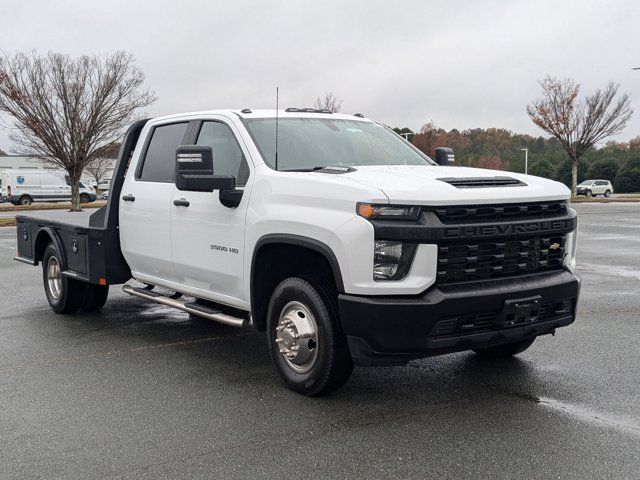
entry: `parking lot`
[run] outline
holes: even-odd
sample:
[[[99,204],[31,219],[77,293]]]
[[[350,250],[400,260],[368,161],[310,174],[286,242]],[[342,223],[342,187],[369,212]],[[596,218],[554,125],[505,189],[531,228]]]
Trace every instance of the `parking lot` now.
[[[41,270],[14,262],[15,227],[0,229],[0,479],[29,478],[348,478],[638,478],[640,455],[640,203],[577,204],[579,214],[578,272],[584,279],[576,324],[538,340],[532,348],[511,361],[486,361],[466,352],[416,361],[403,367],[358,369],[344,388],[327,398],[305,398],[285,389],[270,361],[263,334],[191,319],[187,314],[135,300],[114,287],[102,313],[58,316],[51,311],[42,292]]]

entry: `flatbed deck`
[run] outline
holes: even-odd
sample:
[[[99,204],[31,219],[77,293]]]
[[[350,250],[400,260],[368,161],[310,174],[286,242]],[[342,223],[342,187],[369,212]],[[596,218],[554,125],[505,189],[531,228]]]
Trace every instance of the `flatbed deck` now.
[[[80,212],[73,212],[66,210],[46,210],[30,212],[26,212],[16,215],[16,220],[28,220],[34,222],[41,222],[62,224],[77,227],[89,228],[89,220],[91,215],[97,211],[94,207],[90,209],[85,209]]]

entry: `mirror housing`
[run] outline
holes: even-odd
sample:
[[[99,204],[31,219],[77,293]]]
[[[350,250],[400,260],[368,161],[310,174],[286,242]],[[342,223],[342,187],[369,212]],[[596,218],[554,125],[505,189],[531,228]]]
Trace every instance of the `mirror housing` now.
[[[455,161],[454,153],[451,148],[443,147],[439,147],[435,149],[435,162],[442,166],[453,166]]]
[[[179,190],[184,191],[189,191],[212,192],[215,190],[235,190],[236,184],[236,180],[234,176],[226,175],[214,175],[213,160],[213,154],[211,146],[183,145],[176,148],[176,185]]]
[[[238,207],[243,197],[243,190],[236,190],[236,178],[232,175],[214,175],[213,158],[213,152],[211,146],[183,145],[176,149],[176,167],[175,183],[177,188],[182,191],[209,192],[219,190],[219,200],[225,207],[232,208]]]

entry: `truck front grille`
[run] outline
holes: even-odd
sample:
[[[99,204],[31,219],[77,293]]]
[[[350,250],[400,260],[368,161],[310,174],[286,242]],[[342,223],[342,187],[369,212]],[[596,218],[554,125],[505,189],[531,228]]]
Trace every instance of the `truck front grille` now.
[[[479,241],[472,243],[464,243],[442,244],[438,246],[439,253],[438,257],[437,280],[438,284],[448,284],[460,282],[486,280],[561,269],[565,250],[566,234],[554,236],[547,236],[501,241]]]

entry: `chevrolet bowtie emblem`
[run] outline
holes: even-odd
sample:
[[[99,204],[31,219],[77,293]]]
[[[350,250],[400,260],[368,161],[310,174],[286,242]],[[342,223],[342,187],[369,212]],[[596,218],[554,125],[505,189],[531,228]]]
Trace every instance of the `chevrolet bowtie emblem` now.
[[[549,248],[551,250],[558,250],[556,249],[560,248],[560,244],[556,242],[554,243],[552,243]]]

